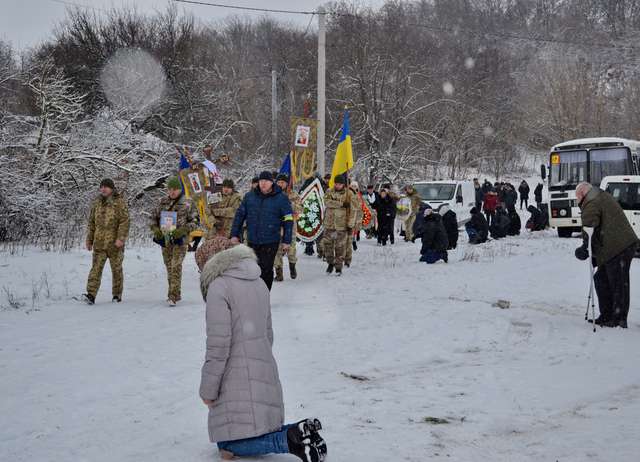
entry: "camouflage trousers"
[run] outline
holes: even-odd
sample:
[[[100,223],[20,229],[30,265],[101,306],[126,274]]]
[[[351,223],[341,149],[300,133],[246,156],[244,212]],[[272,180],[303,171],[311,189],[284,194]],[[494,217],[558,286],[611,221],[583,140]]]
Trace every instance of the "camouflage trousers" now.
[[[345,258],[348,233],[345,231],[325,230],[323,239],[324,251],[324,255],[328,263],[334,265],[336,269],[342,269]]]
[[[408,240],[412,240],[414,236],[413,233],[413,226],[416,220],[416,215],[410,215],[406,220],[404,224],[405,235],[405,239]]]
[[[182,264],[187,252],[188,245],[183,245],[179,246],[175,245],[168,245],[162,248],[163,259],[167,271],[168,285],[168,299],[175,301],[179,301],[181,297]]]
[[[324,256],[324,230],[316,240],[316,245],[317,253],[319,258],[323,258]]]
[[[297,262],[297,247],[295,237],[287,253],[287,258],[290,265],[293,264],[294,266]],[[276,255],[274,267],[277,268],[283,268],[283,251],[282,244],[280,244],[277,255]]]
[[[344,260],[347,265],[351,265],[352,260],[353,256],[353,239],[354,239],[353,235],[349,234],[346,235],[345,244],[345,260]]]
[[[104,250],[94,250],[91,270],[89,274],[87,285],[87,294],[95,298],[100,288],[103,270],[107,260],[109,260],[112,274],[112,297],[122,297],[123,287],[123,272],[122,265],[124,257],[124,249],[118,249],[114,247]]]

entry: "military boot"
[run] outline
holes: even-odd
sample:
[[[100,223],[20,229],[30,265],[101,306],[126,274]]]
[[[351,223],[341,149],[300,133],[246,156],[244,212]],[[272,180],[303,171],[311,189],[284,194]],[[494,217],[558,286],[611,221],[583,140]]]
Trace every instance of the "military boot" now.
[[[279,268],[275,268],[276,273],[275,280],[279,282],[281,282],[284,280],[283,273],[283,268],[281,267],[277,267]]]
[[[296,266],[294,263],[290,263],[289,267],[290,271],[290,276],[292,280],[295,280],[297,277],[297,273]]]

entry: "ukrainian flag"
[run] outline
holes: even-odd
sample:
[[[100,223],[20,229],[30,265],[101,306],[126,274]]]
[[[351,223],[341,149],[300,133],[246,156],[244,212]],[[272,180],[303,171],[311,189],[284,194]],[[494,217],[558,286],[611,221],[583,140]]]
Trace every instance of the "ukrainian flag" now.
[[[331,179],[328,187],[333,188],[335,179],[338,175],[345,174],[353,167],[353,155],[350,131],[350,123],[349,112],[345,110],[340,140],[337,149],[332,169]]]

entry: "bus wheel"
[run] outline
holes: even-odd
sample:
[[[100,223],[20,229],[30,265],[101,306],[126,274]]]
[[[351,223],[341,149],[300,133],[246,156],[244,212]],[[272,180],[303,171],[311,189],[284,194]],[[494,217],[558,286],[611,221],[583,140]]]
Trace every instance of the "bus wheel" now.
[[[573,233],[573,228],[569,227],[557,227],[558,235],[561,238],[571,238]]]

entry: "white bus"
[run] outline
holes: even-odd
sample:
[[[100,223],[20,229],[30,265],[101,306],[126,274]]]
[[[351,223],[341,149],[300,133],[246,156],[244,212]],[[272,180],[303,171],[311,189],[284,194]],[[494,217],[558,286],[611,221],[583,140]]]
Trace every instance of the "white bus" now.
[[[638,175],[638,157],[640,153],[640,141],[617,138],[589,138],[569,141],[556,145],[551,149],[549,157],[548,185],[549,197],[549,210],[550,226],[557,228],[559,237],[571,237],[573,232],[580,231],[581,227],[580,210],[577,203],[575,193],[576,186],[580,183],[586,181],[598,187],[605,176]],[[541,173],[544,180],[547,175],[547,169],[543,164]]]

